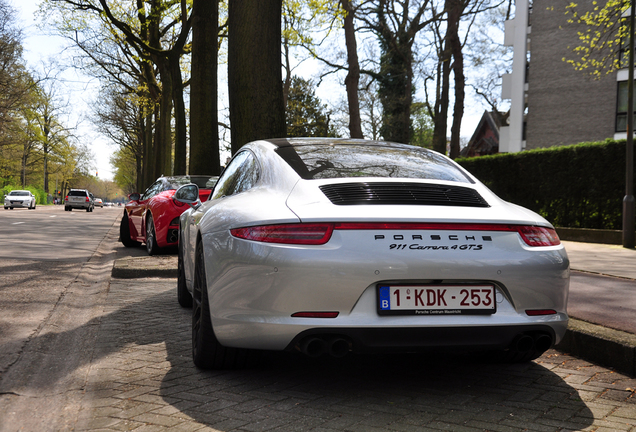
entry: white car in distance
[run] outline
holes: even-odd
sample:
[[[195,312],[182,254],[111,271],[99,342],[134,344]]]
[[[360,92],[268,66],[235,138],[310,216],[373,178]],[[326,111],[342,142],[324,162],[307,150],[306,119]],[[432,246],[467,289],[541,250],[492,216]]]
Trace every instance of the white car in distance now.
[[[4,201],[4,209],[25,208],[32,209],[36,209],[36,198],[30,191],[26,190],[14,190],[5,195]]]

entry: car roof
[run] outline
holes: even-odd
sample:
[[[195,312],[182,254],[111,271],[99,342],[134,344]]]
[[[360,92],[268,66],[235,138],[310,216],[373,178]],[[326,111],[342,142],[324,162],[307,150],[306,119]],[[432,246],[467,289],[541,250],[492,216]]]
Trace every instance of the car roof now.
[[[279,138],[262,140],[272,144],[280,148],[310,145],[348,145],[371,146],[393,147],[410,148],[417,147],[411,145],[385,141],[375,140],[344,138],[309,137],[301,137],[297,138]]]

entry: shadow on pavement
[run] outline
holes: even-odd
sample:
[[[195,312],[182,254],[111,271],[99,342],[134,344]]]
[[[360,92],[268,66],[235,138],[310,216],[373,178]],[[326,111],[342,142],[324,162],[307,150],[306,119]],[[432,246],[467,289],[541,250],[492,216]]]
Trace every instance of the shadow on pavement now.
[[[484,363],[464,357],[429,357],[418,355],[351,356],[340,359],[317,360],[285,353],[267,353],[256,368],[230,371],[200,371],[192,365],[190,349],[190,311],[177,305],[175,280],[146,279],[133,282],[118,280],[112,282],[107,307],[115,308],[102,318],[87,391],[93,398],[93,407],[83,413],[79,430],[106,427],[118,428],[123,421],[130,430],[136,425],[172,425],[190,422],[208,425],[219,431],[244,430],[309,430],[313,429],[402,430],[432,427],[448,430],[464,425],[486,430],[495,424],[521,430],[531,423],[545,425],[542,430],[583,429],[593,424],[593,415],[576,390],[548,368],[536,363],[513,365]],[[547,367],[561,360],[544,356]]]

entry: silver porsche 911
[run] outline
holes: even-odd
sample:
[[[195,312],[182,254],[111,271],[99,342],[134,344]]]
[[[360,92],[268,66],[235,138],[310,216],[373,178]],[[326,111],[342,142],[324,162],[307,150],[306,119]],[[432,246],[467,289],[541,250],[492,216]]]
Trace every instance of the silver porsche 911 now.
[[[552,225],[540,216],[524,208],[505,202],[453,161],[433,151],[408,145],[362,140],[307,138],[262,140],[246,145],[232,158],[208,201],[200,203],[196,185],[181,186],[174,198],[192,206],[180,218],[178,299],[181,306],[193,306],[193,363],[202,368],[238,367],[255,350],[296,350],[311,356],[384,351],[461,350],[498,352],[509,361],[527,361],[537,357],[563,337],[569,320],[566,311],[569,283],[569,259]]]

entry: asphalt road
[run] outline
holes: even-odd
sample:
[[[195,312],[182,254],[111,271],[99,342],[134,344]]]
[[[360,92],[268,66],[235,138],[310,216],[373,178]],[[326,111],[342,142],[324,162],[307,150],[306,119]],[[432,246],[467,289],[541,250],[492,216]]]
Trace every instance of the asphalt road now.
[[[56,375],[75,380],[76,373],[70,374],[83,354],[82,348],[90,333],[75,334],[72,338],[62,337],[63,329],[91,319],[91,307],[108,284],[114,256],[96,254],[103,242],[118,240],[106,238],[121,212],[119,208],[98,208],[93,212],[65,212],[63,206],[38,206],[35,210],[19,209],[0,211],[0,395],[6,392],[3,388],[7,382],[19,383],[29,389],[23,394],[43,396],[49,391],[55,394],[60,385],[48,386],[47,381],[56,382]],[[73,405],[63,397],[48,398],[45,402],[51,406],[51,413]],[[69,355],[68,346],[75,346],[78,351]],[[30,340],[38,343],[27,344]]]

